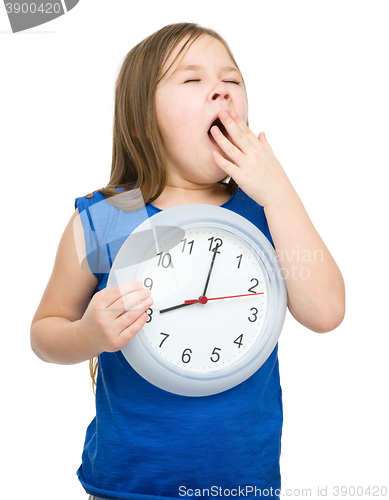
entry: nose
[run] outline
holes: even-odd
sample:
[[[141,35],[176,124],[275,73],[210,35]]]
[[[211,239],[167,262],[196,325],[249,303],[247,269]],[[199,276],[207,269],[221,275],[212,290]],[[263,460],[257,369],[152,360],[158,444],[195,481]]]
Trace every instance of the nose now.
[[[211,94],[211,100],[215,101],[219,99],[224,100],[228,100],[230,99],[230,95],[229,95],[227,86],[224,83],[220,82],[213,90]]]

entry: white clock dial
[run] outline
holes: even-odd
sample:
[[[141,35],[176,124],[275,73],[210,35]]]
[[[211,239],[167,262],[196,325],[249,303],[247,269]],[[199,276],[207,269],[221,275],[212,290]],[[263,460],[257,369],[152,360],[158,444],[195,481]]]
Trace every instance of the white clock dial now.
[[[113,264],[107,284],[108,289],[130,280],[141,280],[146,288],[150,289],[154,304],[148,311],[149,319],[144,328],[133,337],[122,350],[124,357],[139,374],[151,383],[162,389],[184,396],[206,396],[227,390],[241,383],[258,370],[274,349],[281,331],[286,311],[286,289],[275,251],[265,236],[252,224],[241,216],[223,208],[207,205],[185,205],[171,208],[155,215],[140,225],[122,246]]]
[[[248,245],[232,233],[218,228],[202,227],[185,231],[184,237],[168,252],[162,252],[145,263],[141,276],[144,285],[151,290],[154,301],[153,307],[149,311],[149,320],[144,329],[145,336],[153,349],[164,361],[188,370],[203,373],[216,371],[236,363],[242,354],[252,347],[261,335],[267,308],[267,290],[264,270],[258,257]],[[184,306],[185,301],[194,301]],[[169,242],[161,242],[165,247]]]

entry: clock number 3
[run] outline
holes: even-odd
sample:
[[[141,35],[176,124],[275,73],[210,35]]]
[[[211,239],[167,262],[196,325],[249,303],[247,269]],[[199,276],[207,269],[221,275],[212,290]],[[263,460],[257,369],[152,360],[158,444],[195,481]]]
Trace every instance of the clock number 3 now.
[[[253,318],[252,320],[250,316],[249,315],[248,320],[251,322],[255,322],[257,321],[258,309],[256,308],[251,308],[250,310],[252,313]]]

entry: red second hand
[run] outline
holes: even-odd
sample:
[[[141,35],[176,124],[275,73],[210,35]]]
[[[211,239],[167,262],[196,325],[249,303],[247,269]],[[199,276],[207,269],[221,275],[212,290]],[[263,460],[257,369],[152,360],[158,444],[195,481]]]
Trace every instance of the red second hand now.
[[[262,293],[254,293],[239,295],[222,297],[210,298],[205,297],[207,296],[202,296],[198,299],[192,300],[187,300],[183,302],[186,304],[190,304],[200,302],[198,303],[205,304],[211,300],[216,300],[232,298],[250,296],[264,294],[264,292],[260,292]]]

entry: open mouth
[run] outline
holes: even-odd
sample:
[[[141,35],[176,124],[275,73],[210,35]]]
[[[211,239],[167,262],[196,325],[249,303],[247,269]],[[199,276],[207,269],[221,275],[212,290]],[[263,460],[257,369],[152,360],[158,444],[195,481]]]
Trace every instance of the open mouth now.
[[[214,144],[217,144],[213,137],[211,133],[211,129],[213,126],[217,126],[223,135],[229,140],[230,140],[230,137],[226,129],[219,118],[216,118],[212,123],[210,127],[209,126],[208,134],[211,140]]]

